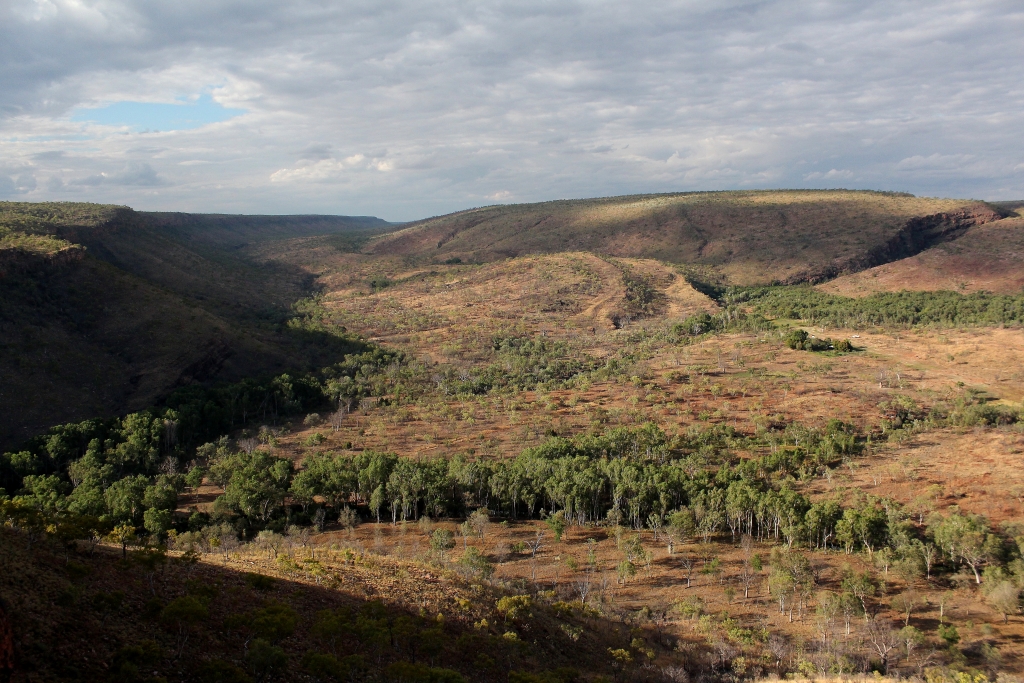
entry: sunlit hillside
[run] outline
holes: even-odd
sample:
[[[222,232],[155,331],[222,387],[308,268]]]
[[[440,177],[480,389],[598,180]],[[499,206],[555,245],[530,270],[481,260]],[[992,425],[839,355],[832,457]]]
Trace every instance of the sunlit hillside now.
[[[833,191],[762,191],[646,195],[487,207],[422,221],[374,243],[370,250],[375,254],[399,254],[441,261],[457,257],[469,261],[485,261],[527,254],[582,250],[621,257],[656,258],[667,262],[710,265],[735,284],[745,284],[824,279],[846,271],[858,270],[912,254],[935,241],[952,237],[971,225],[999,218],[997,211],[977,202],[921,198],[893,193]]]

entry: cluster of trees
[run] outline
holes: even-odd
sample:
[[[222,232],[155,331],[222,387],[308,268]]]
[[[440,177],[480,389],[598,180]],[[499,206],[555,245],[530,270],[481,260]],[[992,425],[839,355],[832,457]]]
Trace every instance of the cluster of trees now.
[[[263,444],[273,439],[270,432],[234,443],[225,438],[200,446],[187,467],[182,463],[173,420],[166,414],[137,413],[109,423],[91,421],[56,429],[33,449],[5,455],[9,488],[24,505],[52,514],[88,515],[162,534],[171,527],[178,496],[208,480],[225,489],[215,506],[215,522],[235,521],[240,529],[257,530],[293,518],[321,525],[353,506],[361,506],[376,518],[396,521],[428,516],[460,516],[475,508],[488,508],[513,518],[561,513],[570,523],[585,524],[617,515],[637,529],[683,506],[693,510],[698,526],[706,536],[729,526],[733,531],[797,540],[802,532],[795,531],[811,505],[784,482],[793,475],[806,476],[855,453],[859,442],[850,427],[834,420],[822,431],[793,425],[780,432],[765,431],[754,437],[739,436],[729,427],[696,428],[671,438],[654,425],[614,429],[601,436],[555,437],[508,460],[472,460],[462,455],[432,459],[414,459],[370,451],[357,454],[315,453],[297,474],[289,460],[274,456]],[[739,459],[733,450],[762,451],[760,456]]]
[[[495,356],[495,361],[479,369],[459,369],[450,367],[433,374],[434,383],[445,394],[485,394],[495,390],[523,391],[542,386],[553,388],[563,386],[566,382],[600,367],[600,362],[582,353],[574,353],[565,342],[546,338],[520,335],[496,335],[492,340],[491,349]]]
[[[624,300],[621,311],[612,316],[612,322],[617,328],[629,323],[630,321],[655,314],[664,299],[664,295],[656,289],[650,277],[636,271],[622,263],[616,263],[622,274],[621,278],[625,291]]]
[[[113,524],[129,524],[158,533],[170,527],[178,495],[187,487],[196,488],[202,482],[203,471],[187,466],[197,458],[202,461],[225,449],[226,439],[216,444],[199,445],[256,418],[271,421],[287,415],[304,414],[324,406],[347,406],[365,396],[382,393],[386,382],[392,391],[396,385],[387,375],[403,361],[401,355],[370,347],[318,372],[295,377],[285,374],[265,380],[253,380],[207,388],[192,385],[174,392],[161,407],[108,420],[97,419],[59,425],[30,440],[21,450],[0,455],[0,498],[15,494],[25,505],[50,514],[67,513],[101,518]],[[252,450],[257,440],[242,440],[239,448],[256,459],[265,453]],[[246,496],[240,493],[231,499],[238,508],[248,510]]]
[[[950,291],[918,292],[905,291],[876,293],[860,299],[828,294],[807,285],[736,289],[729,293],[730,301],[750,303],[755,313],[775,318],[798,319],[814,325],[837,327],[896,326],[934,325],[945,326],[1020,324],[1024,322],[1024,295],[996,295],[985,293],[962,294]]]
[[[683,342],[706,335],[726,331],[737,332],[741,331],[756,332],[763,332],[775,329],[775,324],[758,314],[749,314],[734,306],[729,306],[714,314],[702,312],[693,315],[671,326],[670,333],[676,340]]]
[[[293,499],[311,507],[319,501],[336,508],[352,504],[364,505],[375,518],[395,521],[427,516],[460,516],[477,507],[488,508],[512,518],[561,514],[569,523],[584,524],[605,520],[611,514],[638,529],[684,505],[693,510],[702,533],[710,536],[724,528],[776,537],[793,531],[811,505],[783,482],[790,475],[836,462],[856,452],[857,439],[848,426],[835,421],[823,430],[793,428],[780,434],[764,434],[761,441],[739,436],[728,427],[699,428],[671,439],[655,425],[614,429],[601,436],[555,437],[506,461],[471,460],[463,456],[416,460],[385,453],[365,452],[358,455],[319,453],[308,458],[289,489]],[[769,452],[762,456],[740,459],[730,454],[729,447],[752,448],[760,446]]]
[[[833,341],[831,338],[820,338],[809,335],[805,330],[796,329],[789,332],[785,338],[785,343],[789,348],[794,350],[817,351],[824,351],[833,350],[838,353],[848,353],[854,350],[851,342],[847,339],[842,339]]]

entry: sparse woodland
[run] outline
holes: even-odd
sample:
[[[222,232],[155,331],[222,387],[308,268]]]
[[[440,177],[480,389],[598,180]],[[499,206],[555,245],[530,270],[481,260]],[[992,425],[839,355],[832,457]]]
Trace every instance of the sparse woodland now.
[[[1024,485],[1019,476],[1024,440],[1024,294],[893,292],[853,299],[804,285],[731,287],[704,266],[678,267],[648,259],[600,258],[577,252],[485,263],[404,261],[321,244],[315,237],[272,247],[289,264],[318,259],[323,290],[296,302],[282,325],[292,334],[335,340],[332,362],[232,381],[191,383],[168,392],[144,410],[52,426],[0,456],[0,590],[6,622],[13,625],[18,672],[25,680],[438,681],[758,680],[769,676],[823,678],[881,675],[953,683],[1013,680],[1024,672],[1022,593],[1024,586]]]

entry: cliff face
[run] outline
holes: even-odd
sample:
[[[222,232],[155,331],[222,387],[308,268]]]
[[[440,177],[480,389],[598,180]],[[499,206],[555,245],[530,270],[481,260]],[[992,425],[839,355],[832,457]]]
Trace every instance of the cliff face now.
[[[0,280],[21,274],[32,273],[50,273],[71,267],[81,262],[85,255],[85,249],[80,245],[69,245],[68,247],[52,253],[37,253],[19,249],[0,249]]]
[[[1007,214],[982,204],[951,212],[944,212],[910,219],[897,233],[884,243],[873,248],[861,255],[835,262],[824,267],[801,272],[784,280],[783,284],[811,283],[816,284],[833,279],[841,275],[860,271],[913,256],[938,244],[954,240],[961,236],[971,227],[1002,219]]]

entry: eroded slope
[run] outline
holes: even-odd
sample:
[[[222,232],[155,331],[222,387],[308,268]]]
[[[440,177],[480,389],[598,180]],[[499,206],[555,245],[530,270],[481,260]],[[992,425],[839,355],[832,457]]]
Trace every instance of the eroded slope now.
[[[972,227],[957,240],[942,243],[913,256],[838,278],[821,286],[825,291],[846,296],[865,296],[876,292],[905,290],[922,291],[947,290],[968,293],[982,291],[1004,294],[1015,294],[1024,290],[1024,218],[1013,217]]]

